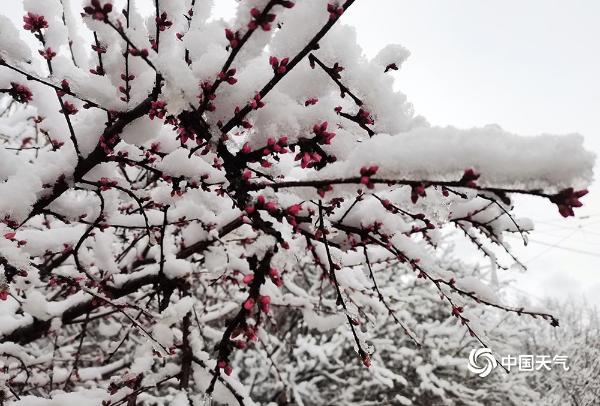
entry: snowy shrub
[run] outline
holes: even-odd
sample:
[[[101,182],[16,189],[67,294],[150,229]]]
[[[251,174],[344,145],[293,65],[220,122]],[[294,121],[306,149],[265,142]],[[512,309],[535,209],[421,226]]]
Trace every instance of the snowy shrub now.
[[[548,312],[504,305],[494,288],[496,268],[510,266],[514,258],[502,235],[517,232],[525,241],[532,222],[514,216],[511,199],[514,194],[534,196],[556,206],[562,216],[572,216],[592,176],[593,155],[583,149],[580,135],[521,137],[492,126],[467,130],[434,127],[416,115],[404,94],[394,90],[394,76],[409,54],[399,44],[386,47],[372,60],[364,58],[352,28],[342,24],[344,13],[355,1],[242,0],[231,23],[212,17],[210,0],[84,0],[83,8],[72,0],[24,0],[26,12],[21,32],[6,17],[0,17],[0,92],[4,93],[0,114],[0,347],[2,364],[0,402],[17,405],[164,405],[239,404],[338,401],[305,374],[323,375],[330,367],[361,368],[361,388],[399,388],[410,373],[426,374],[434,359],[452,351],[456,337],[434,345],[444,352],[397,351],[382,332],[398,328],[416,346],[437,340],[440,326],[457,329],[481,346],[493,345],[484,330],[497,311],[542,318],[555,327],[559,321]],[[444,230],[455,230],[491,259],[490,278],[467,276],[442,259]],[[303,329],[285,348],[295,367],[278,366],[282,382],[300,382],[287,393],[275,386],[269,358],[255,355],[282,344],[286,329]],[[416,297],[403,291],[410,285],[428,289],[441,301],[435,316],[425,314]],[[417,333],[434,321],[439,322],[430,337]],[[256,379],[272,380],[261,384],[256,401],[251,396]],[[431,388],[447,390],[443,373]],[[420,359],[423,366],[401,367],[412,359]],[[351,387],[342,400],[356,397]]]
[[[524,352],[535,354],[562,354],[568,358],[567,371],[562,368],[555,369],[534,375],[530,381],[530,386],[542,395],[540,403],[548,406],[571,405],[595,405],[600,397],[600,365],[597,361],[600,357],[600,320],[597,308],[585,303],[568,302],[564,303],[551,302],[547,307],[560,308],[563,324],[562,328],[557,330],[540,326],[525,325],[522,329],[528,332]]]

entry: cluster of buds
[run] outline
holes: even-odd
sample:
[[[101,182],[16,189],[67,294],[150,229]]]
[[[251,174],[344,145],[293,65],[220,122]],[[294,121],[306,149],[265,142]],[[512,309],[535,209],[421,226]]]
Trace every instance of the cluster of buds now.
[[[59,111],[62,113],[66,115],[75,115],[78,111],[78,110],[74,104],[68,101],[64,101],[63,104],[63,108]]]
[[[271,300],[270,296],[266,295],[260,295],[259,298],[258,303],[260,310],[264,313],[268,313],[270,309],[269,307],[271,302]]]
[[[276,268],[272,267],[269,269],[269,273],[268,275],[271,280],[277,287],[281,287],[283,284],[283,280],[282,280],[280,271]]]
[[[48,23],[44,16],[39,15],[29,12],[23,17],[24,24],[23,29],[33,32],[38,32],[45,28],[48,28]]]
[[[236,73],[236,68],[231,68],[233,69],[230,69],[226,72],[220,72],[218,75],[218,79],[219,79],[226,82],[231,85],[233,85],[237,83],[237,79],[234,77]]]
[[[417,202],[419,197],[425,197],[426,195],[426,189],[424,184],[423,183],[419,183],[417,184],[411,185],[411,200],[413,204]]]
[[[232,372],[233,371],[231,366],[224,360],[220,360],[217,362],[217,366],[220,370],[221,368],[227,376],[230,376]]]
[[[242,178],[246,181],[248,181],[250,180],[252,176],[252,172],[250,170],[246,169],[247,170],[244,170],[242,174]]]
[[[226,37],[229,42],[231,48],[235,49],[239,46],[240,42],[240,35],[239,31],[233,32],[233,31],[229,29],[225,29],[225,33]]]
[[[107,51],[107,50],[106,46],[93,44],[92,43],[91,47],[98,55],[99,59],[103,53],[104,55]],[[106,73],[105,72],[102,66],[99,65],[94,68],[90,69],[90,73],[97,75],[102,76]]]
[[[132,56],[136,57],[138,56],[143,58],[144,59],[148,57],[149,53],[147,49],[144,49],[133,48],[129,49],[129,54]]]
[[[135,75],[131,74],[127,75],[123,72],[120,77],[122,78],[120,79],[126,82],[125,86],[122,85],[118,87],[119,92],[123,94],[123,96],[121,96],[121,100],[124,101],[129,101],[131,88],[128,82],[135,79]]]
[[[259,309],[264,313],[268,313],[270,309],[269,307],[271,302],[270,296],[264,295],[259,295],[258,302],[256,301],[251,297],[247,298],[243,305],[243,307],[246,311],[251,312],[254,306],[258,303]]]
[[[43,50],[40,50],[38,51],[41,56],[45,59],[49,61],[50,61],[56,56],[56,52],[53,51],[50,47]]]
[[[582,207],[583,203],[578,199],[588,194],[588,190],[584,189],[582,190],[576,191],[572,188],[567,188],[554,195],[549,198],[551,202],[557,205],[560,214],[564,217],[574,216],[574,208]]]
[[[375,124],[370,112],[362,108],[360,108],[358,112],[356,117],[359,123],[367,125],[370,125]]]
[[[370,356],[366,353],[367,352],[361,351],[361,354],[360,354],[363,365],[368,368],[371,366],[371,360]]]
[[[269,61],[270,65],[272,66],[273,70],[276,74],[285,74],[287,71],[287,66],[289,62],[289,58],[287,57],[280,60],[276,57],[274,56],[270,56]]]
[[[212,85],[209,81],[205,81],[199,84],[203,94],[199,96],[199,99],[205,103],[206,103],[206,110],[211,112],[216,110],[216,108],[212,102],[212,101],[216,99],[216,95],[214,93],[212,89]],[[236,113],[237,115],[237,110]]]
[[[453,306],[452,310],[452,314],[453,316],[459,318],[462,313],[464,309],[462,308],[464,307],[457,306]]]
[[[186,144],[189,139],[194,140],[196,140],[197,144],[200,144],[202,140],[200,138],[196,138],[195,132],[191,129],[183,126],[178,128],[178,136],[175,138],[180,140],[182,147]]]
[[[271,31],[271,24],[276,18],[275,14],[269,13],[262,13],[258,8],[254,7],[250,11],[252,18],[250,22],[248,23],[248,27],[250,30],[254,30],[260,26],[263,31]]]
[[[151,163],[153,162],[157,159],[157,155],[156,155],[160,150],[160,142],[153,142],[150,147],[145,151],[144,155],[146,160]]]
[[[51,139],[50,142],[52,146],[54,151],[55,151],[61,148],[65,144],[63,141],[56,139]]]
[[[346,69],[337,62],[336,61],[332,67],[327,69],[328,73],[334,78],[337,79],[341,79],[341,75],[340,73]],[[311,66],[314,70],[314,62],[315,61],[311,60]],[[341,107],[339,107],[339,111],[337,111],[337,112],[341,111]]]
[[[367,188],[371,189],[375,186],[374,185],[371,180],[371,177],[375,175],[379,169],[377,165],[373,165],[369,167],[362,167],[360,170],[360,183],[365,185]]]
[[[6,216],[2,219],[0,221],[1,222],[12,228],[14,228],[18,227],[19,223],[11,218],[9,215],[4,215]]]
[[[106,46],[93,44],[91,46],[92,50],[101,55],[106,53],[107,51],[107,50]]]
[[[242,148],[241,151],[242,153],[247,154],[252,152],[252,151],[248,143],[245,143]]]
[[[336,2],[337,3],[329,3],[327,6],[327,11],[329,12],[330,20],[335,20],[339,18],[344,12],[344,8],[341,6]]]
[[[11,97],[16,101],[20,103],[26,103],[32,101],[33,95],[29,88],[23,85],[11,81],[11,88],[8,92]]]
[[[152,121],[156,116],[160,119],[164,118],[167,112],[166,107],[167,103],[164,101],[156,100],[158,101],[152,101],[151,104],[151,108],[148,114],[149,114],[149,117]]]
[[[324,185],[326,186],[319,187],[317,190],[318,195],[322,198],[324,198],[327,192],[329,192],[333,190],[333,189],[332,185]]]
[[[462,177],[459,182],[463,185],[467,187],[474,188],[478,185],[476,185],[476,181],[480,176],[480,174],[478,173],[473,169],[470,168],[465,170]]]
[[[249,104],[250,106],[253,110],[257,110],[265,106],[265,104],[262,100],[262,96],[258,93],[254,96],[254,98],[250,100]]]
[[[383,237],[387,237],[386,235],[381,233],[381,230],[383,226],[383,222],[379,221],[375,221],[370,224],[365,226],[360,227],[368,233],[378,234],[379,235]]]
[[[285,215],[286,213],[288,223],[294,227],[298,225],[296,218],[301,210],[302,210],[302,208],[301,204],[295,204],[291,206],[289,206],[285,211]]]
[[[300,152],[296,155],[295,159],[296,161],[300,160],[301,167],[303,169],[312,167],[318,164],[322,161],[323,157],[317,152],[304,151],[306,152]]]
[[[101,191],[105,191],[110,189],[113,187],[117,186],[118,182],[116,181],[111,180],[105,177],[102,177],[98,182],[100,185],[100,189]]]
[[[15,242],[16,242],[18,247],[19,247],[23,246],[27,244],[27,241],[25,240],[18,240],[16,237],[16,233],[14,232],[9,232],[4,234],[4,238],[10,241]]]
[[[107,155],[111,154],[114,148],[120,140],[118,136],[114,135],[109,137],[102,135],[99,140],[99,145],[104,151]]]
[[[270,213],[275,213],[278,209],[277,203],[273,200],[267,201],[263,195],[259,195],[256,200],[255,204],[250,204],[245,207],[245,211],[249,216],[256,212],[256,210],[260,210],[262,209],[266,210]]]
[[[310,98],[305,101],[304,106],[306,107],[310,105],[314,105],[318,103],[319,100],[320,99],[312,97],[314,98]]]
[[[245,119],[241,121],[241,124],[244,129],[249,129],[253,127],[253,125],[249,120],[245,120]],[[219,128],[223,127],[222,126],[222,122],[220,126],[219,124]]]
[[[99,0],[92,0],[89,6],[84,7],[84,12],[91,17],[96,20],[101,21],[108,21],[108,14],[112,11],[113,7],[111,3],[107,3],[102,6]]]
[[[109,383],[108,390],[109,394],[113,395],[123,388],[126,387],[133,389],[139,388],[143,378],[143,373],[138,374],[134,373],[127,373],[119,380],[113,381]],[[110,401],[103,401],[103,405],[110,405]]]
[[[315,140],[318,144],[325,145],[329,145],[336,134],[332,132],[327,132],[328,123],[326,121],[320,124],[315,124],[313,127],[313,132],[315,135]]]
[[[254,299],[250,297],[251,298],[246,299],[246,300],[243,305],[244,309],[247,311],[251,311],[256,303]]]
[[[155,21],[157,25],[157,27],[161,32],[171,27],[173,23],[167,19],[167,13],[163,12],[160,16],[155,18]]]
[[[90,73],[95,75],[104,76],[105,74],[105,72],[102,66],[98,65],[96,67],[89,70]]]
[[[432,230],[436,228],[436,226],[428,219],[422,214],[418,214],[413,216],[413,218],[420,220],[424,223],[424,226],[417,226],[416,224],[412,224],[411,231],[406,233],[406,235],[419,232],[424,232],[428,230]]]
[[[399,211],[399,209],[393,205],[394,204],[387,199],[383,199],[379,201],[385,209],[390,212],[394,214],[397,214]]]
[[[288,136],[283,136],[276,140],[271,137],[267,139],[267,146],[262,150],[262,154],[266,156],[273,153],[284,154],[288,152],[287,146],[288,144]]]
[[[63,79],[61,82],[61,90],[58,90],[56,91],[58,96],[62,97],[66,94],[70,93],[71,91],[69,82],[67,80]]]
[[[244,330],[243,332],[246,337],[248,341],[257,341],[258,338],[257,333],[257,327],[252,325],[247,325]],[[242,348],[241,347],[238,343],[235,344],[238,344],[238,348]],[[246,346],[244,342],[243,348],[247,347]]]

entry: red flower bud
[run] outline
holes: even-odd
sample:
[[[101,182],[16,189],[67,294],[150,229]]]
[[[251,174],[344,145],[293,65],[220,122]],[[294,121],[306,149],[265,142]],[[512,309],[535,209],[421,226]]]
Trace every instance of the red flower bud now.
[[[255,303],[254,299],[250,298],[249,298],[244,302],[243,306],[245,310],[250,311],[254,307]]]
[[[244,284],[249,285],[254,279],[254,274],[248,274],[244,276],[243,281]]]

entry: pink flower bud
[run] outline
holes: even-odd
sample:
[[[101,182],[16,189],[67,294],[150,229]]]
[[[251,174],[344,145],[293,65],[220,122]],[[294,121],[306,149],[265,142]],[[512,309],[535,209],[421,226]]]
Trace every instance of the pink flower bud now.
[[[270,212],[274,212],[277,211],[277,204],[274,202],[276,201],[270,201],[266,204],[265,208]]]
[[[244,284],[249,285],[254,279],[254,274],[248,274],[244,276],[243,281]]]
[[[254,299],[250,298],[249,298],[244,302],[243,306],[245,310],[250,311],[254,307],[255,303]]]
[[[299,204],[295,204],[295,205],[290,206],[286,209],[287,213],[293,216],[297,216],[301,210],[302,208],[303,207]]]
[[[269,276],[272,278],[278,278],[280,275],[279,269],[271,267],[269,271]]]
[[[267,313],[269,312],[269,306],[271,302],[271,298],[268,296],[263,296],[261,295],[259,299],[260,307],[262,312]]]
[[[362,358],[362,361],[365,367],[369,368],[371,365],[371,360],[368,354],[363,354],[361,358]]]

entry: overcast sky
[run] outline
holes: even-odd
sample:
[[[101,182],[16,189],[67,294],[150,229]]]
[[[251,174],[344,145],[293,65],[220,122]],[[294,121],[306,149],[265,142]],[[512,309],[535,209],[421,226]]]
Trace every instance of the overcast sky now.
[[[423,115],[434,125],[451,125],[469,127],[495,123],[512,132],[524,134],[579,132],[585,136],[587,146],[600,154],[600,26],[600,0],[495,0],[357,0],[341,21],[356,26],[358,38],[368,56],[372,56],[388,42],[399,43],[410,49],[412,55],[397,75],[399,87],[413,103],[417,113]],[[591,195],[584,200],[586,207],[578,211],[579,219],[560,219],[556,208],[547,203],[526,202],[520,212],[532,218],[538,227],[526,249],[521,249],[518,239],[512,239],[517,252],[530,269],[524,276],[514,272],[504,274],[521,282],[515,286],[535,296],[584,297],[600,305],[600,239],[600,188],[593,186]],[[22,0],[0,0],[0,11],[16,20],[22,17]],[[224,16],[231,15],[233,0],[217,0],[217,11]]]

